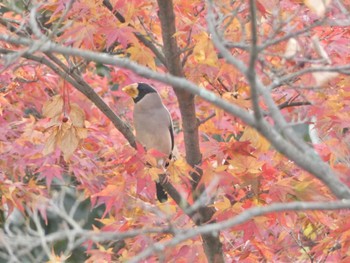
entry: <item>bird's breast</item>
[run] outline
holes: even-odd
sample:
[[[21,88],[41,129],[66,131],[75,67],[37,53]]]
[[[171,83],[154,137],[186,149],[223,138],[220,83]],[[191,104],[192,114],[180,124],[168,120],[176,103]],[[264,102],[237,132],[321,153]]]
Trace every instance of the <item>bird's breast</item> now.
[[[160,110],[144,110],[134,111],[134,123],[136,134],[136,139],[148,149],[154,149],[167,155],[171,153],[172,142],[171,135],[169,129],[170,122],[168,113],[165,108]]]

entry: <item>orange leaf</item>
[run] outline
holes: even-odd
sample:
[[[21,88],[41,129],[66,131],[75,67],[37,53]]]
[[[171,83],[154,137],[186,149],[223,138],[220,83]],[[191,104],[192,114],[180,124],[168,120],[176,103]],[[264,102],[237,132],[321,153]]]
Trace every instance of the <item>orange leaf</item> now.
[[[206,32],[202,32],[202,33],[195,37],[198,41],[194,48],[193,52],[195,61],[201,64],[205,64],[210,66],[217,67],[218,63],[218,60],[216,52],[214,46],[207,33]]]
[[[151,53],[146,49],[140,47],[142,46],[130,46],[132,47],[128,48],[128,52],[130,53],[130,58],[135,61],[143,65],[145,65],[151,68],[152,69],[156,69],[155,60]]]
[[[254,129],[250,127],[247,127],[244,131],[244,132],[241,138],[241,141],[248,141],[252,144],[251,145],[260,150],[264,152],[268,150],[270,147],[270,145],[268,141],[264,138]]]

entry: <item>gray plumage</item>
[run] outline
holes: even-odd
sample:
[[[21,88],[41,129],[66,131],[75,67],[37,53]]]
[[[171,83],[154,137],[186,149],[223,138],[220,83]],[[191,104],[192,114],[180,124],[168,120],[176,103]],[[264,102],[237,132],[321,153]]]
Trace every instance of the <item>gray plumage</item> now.
[[[154,149],[165,154],[163,164],[165,167],[167,164],[167,159],[171,157],[174,146],[174,139],[172,119],[169,112],[162,102],[160,97],[156,90],[149,85],[144,83],[139,83],[128,86],[122,89],[131,96],[135,103],[133,115],[136,138],[147,150]],[[160,202],[163,202],[167,200],[167,194],[159,183],[156,183],[157,197]]]
[[[144,96],[141,101],[137,102],[134,109],[134,123],[136,134],[136,139],[148,149],[155,149],[160,152],[170,156],[173,149],[173,139],[172,130],[173,132],[172,122],[168,111],[163,104],[160,98],[158,93],[149,93]]]

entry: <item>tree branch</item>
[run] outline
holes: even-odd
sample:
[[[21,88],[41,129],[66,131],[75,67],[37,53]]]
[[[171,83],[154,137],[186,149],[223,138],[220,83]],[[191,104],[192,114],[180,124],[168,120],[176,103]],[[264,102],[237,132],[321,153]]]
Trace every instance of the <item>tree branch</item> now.
[[[263,207],[255,207],[247,209],[238,215],[228,220],[212,224],[203,225],[193,229],[184,230],[176,234],[173,239],[163,242],[158,242],[152,245],[133,258],[129,263],[135,263],[147,258],[153,254],[161,248],[164,249],[164,248],[174,246],[184,241],[199,235],[209,235],[216,236],[218,232],[242,224],[255,217],[276,212],[297,211],[331,210],[347,209],[350,208],[350,199],[345,201],[323,202],[300,202],[280,203],[276,203]]]
[[[255,68],[258,55],[257,43],[258,39],[257,32],[257,28],[256,5],[255,0],[251,0],[249,1],[250,5],[251,25],[251,30],[252,38],[250,52],[249,67],[247,72],[246,73],[248,81],[250,85],[251,94],[254,113],[255,118],[258,123],[261,120],[262,116],[261,107],[260,109],[259,102],[259,95],[256,84],[256,72]]]
[[[290,124],[289,126],[275,103],[269,91],[261,82],[257,77],[256,79],[256,87],[259,93],[261,93],[269,109],[271,116],[274,120],[276,126],[282,133],[281,135],[275,127],[271,126],[266,120],[262,119],[259,123],[255,123],[254,126],[276,149],[305,170],[311,173],[328,186],[332,193],[340,199],[350,199],[350,189],[344,184],[340,180],[333,172],[331,168],[327,163],[323,162],[319,155],[307,144],[299,137],[295,133]],[[226,61],[234,66],[244,74],[247,72],[246,66],[240,61],[233,57],[220,40],[215,29],[215,24],[212,1],[209,1],[208,15],[208,26],[209,30],[212,35],[212,39],[216,47],[224,57]]]
[[[48,41],[41,45],[39,50],[46,52],[48,51],[60,53],[66,55],[79,56],[89,60],[106,64],[114,65],[131,70],[143,77],[154,79],[173,86],[177,89],[183,89],[191,93],[199,96],[210,103],[241,119],[245,123],[254,128],[258,128],[252,115],[247,111],[218,97],[215,93],[202,89],[186,79],[166,74],[158,73],[125,58],[120,58],[105,54],[68,47],[64,47],[60,45]],[[283,154],[302,168],[312,174],[325,183],[336,197],[342,199],[346,199],[350,198],[350,189],[340,181],[329,166],[329,165],[321,161],[313,155],[303,154],[298,150],[280,134],[269,124],[265,123],[257,130],[274,146],[276,150]],[[15,44],[23,45],[27,46],[32,44],[33,40],[27,38],[15,37],[4,34],[0,36],[0,40]],[[350,64],[342,68],[350,68]]]
[[[184,78],[174,76],[170,74],[164,74],[153,71],[147,67],[138,64],[126,58],[120,58],[107,54],[103,54],[96,52],[69,47],[65,47],[48,41],[39,49],[44,52],[55,52],[70,56],[78,56],[88,60],[110,65],[115,65],[130,70],[143,77],[153,79],[172,86],[176,87],[176,89],[181,89],[198,96],[212,104],[239,118],[248,125],[253,126],[255,125],[254,118],[248,111],[241,108],[222,99],[213,92],[198,87],[198,86]],[[19,38],[6,35],[0,35],[0,40],[2,40],[13,44],[29,46],[34,41],[27,38],[17,37]]]
[[[45,57],[40,57],[29,54],[22,54],[23,57],[43,64],[50,68],[58,75],[67,81],[84,95],[102,111],[105,115],[123,135],[133,147],[136,147],[135,138],[133,134],[128,125],[115,114],[112,110],[92,88],[79,76],[73,72],[65,65],[62,62],[52,55],[48,54],[48,55],[58,66],[54,64]],[[15,52],[5,49],[0,49],[0,53],[5,54],[10,54]],[[64,71],[59,68],[60,66]]]
[[[188,164],[195,168],[195,172],[191,172],[192,182],[191,180],[192,190],[192,194],[195,200],[201,195],[205,194],[205,186],[203,185],[197,187],[200,181],[202,172],[198,166],[201,162],[202,157],[199,146],[199,140],[198,129],[195,106],[194,95],[186,90],[180,90],[177,86],[173,86],[175,93],[177,97],[181,114],[183,125],[184,138],[186,154],[186,160]],[[175,21],[175,17],[172,0],[157,0],[159,8],[159,16],[162,29],[163,47],[166,60],[166,65],[168,70],[173,76],[184,77],[181,59],[179,50],[175,36],[176,30]],[[218,236],[202,235],[204,250],[209,262],[224,262],[223,256],[222,245]],[[209,221],[215,212],[211,206],[198,208],[199,216],[199,220],[194,221],[197,225],[205,223]]]

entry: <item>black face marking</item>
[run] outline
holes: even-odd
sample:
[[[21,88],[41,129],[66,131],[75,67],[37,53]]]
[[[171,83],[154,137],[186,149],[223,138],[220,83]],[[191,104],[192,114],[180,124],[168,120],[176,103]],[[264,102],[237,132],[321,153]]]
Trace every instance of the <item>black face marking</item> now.
[[[157,93],[157,92],[154,88],[149,85],[145,83],[138,83],[138,87],[137,88],[139,92],[137,97],[133,99],[135,103],[136,103],[141,100],[144,96],[150,93]]]
[[[171,150],[175,149],[174,148],[174,134],[172,122],[169,126],[169,130],[171,138]]]

